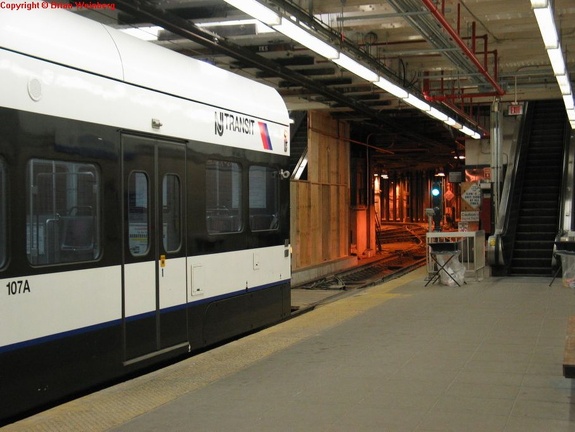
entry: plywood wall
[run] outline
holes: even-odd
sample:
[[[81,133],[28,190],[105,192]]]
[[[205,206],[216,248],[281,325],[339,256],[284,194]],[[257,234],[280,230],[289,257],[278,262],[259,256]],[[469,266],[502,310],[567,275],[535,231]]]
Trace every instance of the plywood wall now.
[[[296,270],[320,264],[349,255],[349,128],[347,124],[332,119],[327,113],[317,112],[309,112],[308,117],[308,171],[307,180],[292,180],[291,185],[291,243],[293,252],[292,269]]]

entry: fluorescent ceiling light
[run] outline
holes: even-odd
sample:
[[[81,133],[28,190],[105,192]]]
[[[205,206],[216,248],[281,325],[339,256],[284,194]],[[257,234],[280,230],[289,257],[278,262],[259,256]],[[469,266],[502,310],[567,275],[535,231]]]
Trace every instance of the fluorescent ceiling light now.
[[[430,111],[426,113],[433,117],[439,120],[444,122],[448,120],[449,117],[447,115],[433,107],[432,107]]]
[[[147,26],[145,27],[135,27],[119,29],[121,31],[132,36],[142,40],[149,41],[157,41],[159,32],[164,28],[157,26]]]
[[[304,153],[304,157],[303,158],[296,167],[293,177],[296,180],[300,180],[301,177],[308,163],[307,153]]]
[[[272,28],[266,25],[257,19],[252,18],[250,19],[244,19],[223,21],[207,22],[201,23],[197,23],[196,26],[203,28],[207,28],[224,26],[235,26],[250,25],[254,25],[256,34],[272,33],[276,31]]]
[[[229,4],[251,16],[267,25],[276,25],[280,24],[280,16],[269,8],[254,0],[224,0]]]
[[[531,6],[535,15],[550,61],[564,100],[565,106],[567,110],[567,114],[571,116],[570,110],[574,107],[571,85],[569,80],[561,46],[559,40],[554,18],[554,14],[551,0],[531,0]],[[570,118],[571,128],[575,128],[575,122]]]
[[[282,17],[280,25],[274,25],[273,28],[301,44],[320,55],[328,59],[334,59],[338,57],[339,53],[335,48],[317,38],[300,27],[287,18]]]
[[[575,109],[567,109],[567,115],[570,122],[575,121]]]
[[[481,137],[479,133],[470,129],[469,127],[464,126],[461,128],[461,132],[471,137],[471,138],[478,139]]]
[[[566,68],[560,44],[557,48],[548,49],[547,52],[555,75],[566,75]]]
[[[408,92],[402,88],[394,84],[388,80],[380,76],[380,79],[376,82],[374,84],[379,87],[398,98],[402,99],[408,97]]]
[[[430,111],[431,107],[429,104],[422,100],[411,94],[407,94],[409,95],[405,98],[403,98],[404,101],[409,104],[421,110],[422,111]]]
[[[261,22],[253,18],[251,19],[242,19],[223,21],[215,21],[211,22],[197,23],[196,26],[206,28],[212,27],[229,26],[234,26],[251,25]]]
[[[565,75],[556,75],[556,78],[562,94],[567,94],[571,93],[571,86],[570,82],[569,77],[566,73]]]
[[[452,118],[448,118],[445,122],[447,124],[452,127],[456,129],[462,129],[463,125],[459,123],[453,119]]]
[[[570,92],[570,94],[564,95],[563,96],[564,103],[567,110],[571,110],[575,109],[575,105],[574,103],[573,96]]]
[[[256,24],[256,34],[260,34],[275,33],[275,30],[271,27],[270,27],[263,23],[259,21],[257,21]]]
[[[335,63],[369,82],[374,82],[379,80],[378,74],[366,67],[362,65],[350,57],[344,54],[340,54],[338,58],[334,58],[332,61]]]
[[[546,48],[558,48],[558,35],[554,20],[552,8],[548,7],[546,8],[538,8],[534,9],[534,13],[538,23],[542,38],[544,42]]]
[[[463,129],[461,125],[438,110],[431,107],[428,103],[409,93],[404,89],[394,84],[385,78],[381,77],[375,72],[345,54],[341,53],[334,47],[313,35],[313,30],[308,28],[303,22],[300,26],[290,19],[281,16],[258,1],[254,0],[224,0],[229,4],[242,11],[318,54],[326,58],[367,81],[372,82],[379,87],[416,108],[427,113],[431,116],[457,129]],[[468,129],[470,137],[479,137],[478,133]],[[537,0],[532,0],[532,4],[537,2]]]

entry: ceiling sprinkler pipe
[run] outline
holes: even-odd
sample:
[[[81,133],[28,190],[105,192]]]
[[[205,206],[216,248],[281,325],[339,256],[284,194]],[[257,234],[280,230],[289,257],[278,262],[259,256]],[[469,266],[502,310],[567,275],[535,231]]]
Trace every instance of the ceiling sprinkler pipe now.
[[[489,131],[477,123],[479,122],[472,118],[460,108],[456,106],[449,101],[445,101],[444,105],[449,108],[460,116],[460,118],[464,119],[471,124],[474,128],[478,130],[484,138],[489,138]]]
[[[469,99],[485,97],[491,97],[498,96],[498,92],[481,92],[479,93],[468,93],[448,94],[432,95],[428,93],[424,93],[425,99],[430,102],[442,102],[450,99],[454,100],[459,99]]]
[[[458,34],[451,26],[446,19],[436,7],[433,3],[433,0],[421,0],[441,25],[447,32],[476,67],[481,74],[486,78],[496,91],[498,95],[503,95],[506,93],[489,73],[477,58],[470,50]]]

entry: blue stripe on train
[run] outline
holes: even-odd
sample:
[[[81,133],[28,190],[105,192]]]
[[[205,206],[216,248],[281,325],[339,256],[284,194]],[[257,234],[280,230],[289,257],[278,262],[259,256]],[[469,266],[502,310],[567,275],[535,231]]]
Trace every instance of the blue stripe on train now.
[[[110,321],[50,335],[41,337],[0,347],[0,354],[50,342],[61,339],[72,337],[80,334],[94,332],[108,328],[122,325],[122,319],[116,319]],[[250,292],[264,290],[288,283],[291,280],[287,279],[282,281],[263,285],[251,288],[241,290],[219,296],[202,299],[185,304],[178,305],[167,308],[161,309],[159,313],[164,314],[183,309],[187,307],[205,304],[233,297]],[[148,312],[125,318],[127,322],[132,322],[147,318],[153,317],[157,311]]]

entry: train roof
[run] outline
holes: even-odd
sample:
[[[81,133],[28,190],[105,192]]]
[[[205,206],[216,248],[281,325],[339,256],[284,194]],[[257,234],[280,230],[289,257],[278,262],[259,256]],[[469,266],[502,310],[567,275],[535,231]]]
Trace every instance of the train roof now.
[[[206,63],[139,39],[102,24],[61,9],[5,10],[0,16],[0,47],[34,57],[149,89],[202,103],[219,107],[286,125],[290,122],[284,101],[275,89],[240,76]]]

